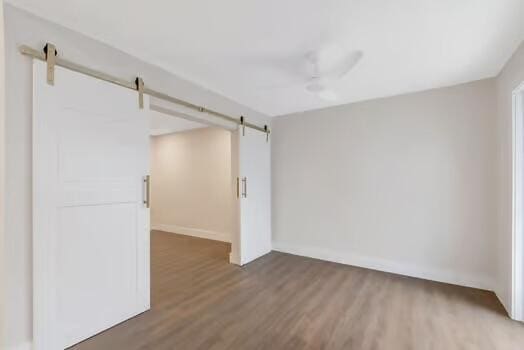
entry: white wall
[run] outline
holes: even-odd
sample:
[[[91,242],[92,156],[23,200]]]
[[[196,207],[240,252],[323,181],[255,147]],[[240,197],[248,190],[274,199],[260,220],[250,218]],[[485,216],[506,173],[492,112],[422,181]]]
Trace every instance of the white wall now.
[[[193,129],[206,127],[207,125],[199,123],[189,120],[159,112],[151,109],[150,111],[150,135],[155,136],[188,130]]]
[[[4,29],[3,2],[4,1],[0,0],[0,349],[3,349],[5,345],[5,328],[6,324],[5,313],[5,306],[6,302],[4,297],[5,283],[5,258],[4,235],[5,213],[5,189],[4,185],[5,181],[5,113],[5,91],[4,87],[5,79],[5,70]]]
[[[138,76],[143,77],[146,84],[157,90],[169,93],[185,100],[232,115],[244,115],[252,122],[263,124],[267,122],[266,117],[203,88],[182,80],[163,70],[134,58],[115,49],[64,28],[40,19],[9,6],[5,6],[6,42],[6,70],[7,102],[6,109],[6,188],[5,201],[10,204],[6,208],[5,233],[7,277],[6,296],[7,300],[6,311],[8,317],[7,328],[7,342],[10,347],[28,347],[32,337],[32,226],[31,157],[32,81],[31,59],[18,53],[18,45],[25,44],[38,48],[42,48],[47,40],[56,44],[60,55],[79,63],[131,80]]]
[[[496,164],[498,171],[498,196],[497,200],[498,216],[498,231],[497,252],[498,256],[497,283],[496,292],[509,313],[512,306],[511,300],[512,248],[512,137],[512,93],[524,79],[524,43],[522,43],[519,48],[505,66],[497,79],[498,131],[498,143],[497,147],[498,161]]]
[[[225,129],[217,128],[202,128],[193,130],[152,137],[151,148],[151,218],[152,228],[172,232],[223,241],[230,242],[233,230],[233,209],[231,163],[231,133]]]
[[[382,270],[469,286],[492,289],[495,270],[496,216],[495,170],[496,158],[496,120],[495,81],[490,79],[457,86],[280,117],[273,121],[272,148],[273,246],[278,250]]]

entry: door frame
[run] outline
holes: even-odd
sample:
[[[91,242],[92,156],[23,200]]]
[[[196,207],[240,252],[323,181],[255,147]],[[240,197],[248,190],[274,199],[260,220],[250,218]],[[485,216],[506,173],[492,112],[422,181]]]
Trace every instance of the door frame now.
[[[512,240],[511,242],[512,246],[511,304],[510,317],[516,320],[524,321],[524,81],[512,92]]]
[[[170,116],[180,118],[214,127],[219,127],[224,129],[230,131],[231,141],[231,185],[233,201],[233,226],[233,231],[231,237],[231,250],[229,256],[229,263],[240,266],[242,266],[248,262],[244,259],[245,254],[242,250],[241,212],[241,205],[237,187],[238,185],[237,180],[240,176],[240,144],[239,139],[243,134],[242,129],[245,127],[229,121],[224,121],[209,117],[205,115],[201,115],[186,107],[177,105],[152,97],[150,101],[150,109],[157,112]],[[270,142],[267,146],[270,147]]]
[[[240,258],[241,254],[240,210],[240,201],[237,195],[237,179],[239,176],[239,145],[238,138],[240,126],[238,124],[211,118],[205,115],[200,115],[187,107],[175,105],[152,97],[150,100],[150,110],[155,111],[173,117],[204,124],[210,127],[216,127],[221,128],[230,132],[231,175],[231,196],[233,200],[233,217],[229,218],[233,223],[233,231],[231,234],[231,250],[229,254],[229,263],[242,266],[242,263]]]

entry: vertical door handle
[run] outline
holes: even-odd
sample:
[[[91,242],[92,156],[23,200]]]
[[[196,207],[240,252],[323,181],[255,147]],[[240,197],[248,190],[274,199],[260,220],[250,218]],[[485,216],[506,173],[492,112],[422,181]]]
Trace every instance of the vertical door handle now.
[[[243,184],[242,192],[242,196],[243,198],[247,198],[247,177],[243,177],[242,180],[242,186]]]
[[[238,176],[236,179],[236,192],[237,198],[240,198],[240,180]]]
[[[144,204],[146,208],[150,208],[150,175],[146,175],[143,179],[144,185],[144,195],[143,204]]]

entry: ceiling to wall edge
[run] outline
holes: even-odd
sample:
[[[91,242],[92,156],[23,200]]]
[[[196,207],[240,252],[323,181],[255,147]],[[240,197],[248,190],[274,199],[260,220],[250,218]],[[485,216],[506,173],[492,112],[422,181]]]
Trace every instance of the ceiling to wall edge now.
[[[280,115],[269,117],[272,119],[283,118],[289,116],[293,116],[308,113],[312,113],[349,106],[360,103],[364,103],[383,100],[393,98],[407,96],[422,93],[430,92],[436,90],[458,87],[464,85],[493,79],[497,79],[506,65],[509,60],[508,60],[497,74],[478,79],[466,81],[454,84],[449,85],[445,85],[427,89],[419,90],[415,90],[397,94],[386,95],[374,98],[358,100],[347,103],[336,105],[312,109],[302,110],[287,114]]]
[[[111,49],[119,51],[124,54],[132,57],[147,65],[153,66],[161,70],[179,80],[182,80],[196,88],[215,95],[227,100],[232,103],[237,105],[241,108],[246,110],[246,115],[249,115],[250,112],[254,112],[262,117],[269,118],[273,117],[235,100],[235,99],[220,92],[216,89],[205,86],[202,82],[197,79],[193,79],[179,72],[175,72],[166,65],[160,62],[157,62],[148,55],[134,50],[128,50],[118,46],[116,46],[99,37],[90,35],[80,32],[75,29],[53,21],[52,19],[37,15],[29,9],[15,3],[11,0],[6,0],[4,3],[4,8],[9,7],[15,10],[23,12],[30,16],[49,23],[56,26],[63,28],[76,34],[97,42]],[[197,104],[202,104],[202,101],[188,101]]]
[[[204,83],[200,80],[196,78],[187,76],[179,71],[176,71],[167,65],[161,62],[157,62],[150,56],[142,51],[138,52],[136,50],[126,49],[108,42],[98,36],[93,36],[80,32],[75,29],[53,21],[52,19],[38,15],[23,5],[15,3],[14,0],[4,0],[4,7],[11,7],[16,10],[24,12],[31,16],[47,22],[103,44],[109,48],[113,49],[137,59],[147,65],[155,66],[176,78],[184,81],[197,88],[225,99],[236,105],[249,111],[254,112],[265,118],[272,119],[280,117],[318,111],[350,105],[357,103],[366,102],[423,92],[463,85],[477,81],[485,80],[495,78],[499,76],[507,64],[518,50],[520,46],[524,44],[523,39],[504,63],[499,68],[496,74],[465,81],[448,85],[446,84],[427,89],[417,90],[418,89],[387,95],[379,96],[368,99],[361,99],[330,106],[311,109],[299,110],[290,113],[279,115],[269,115],[240,102],[234,98],[222,92],[215,86],[209,86],[209,83]]]

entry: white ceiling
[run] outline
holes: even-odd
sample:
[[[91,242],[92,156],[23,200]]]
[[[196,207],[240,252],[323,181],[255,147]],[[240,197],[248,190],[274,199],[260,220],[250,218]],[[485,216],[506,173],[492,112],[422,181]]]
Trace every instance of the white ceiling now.
[[[150,135],[156,136],[171,133],[189,130],[199,128],[208,127],[206,125],[192,121],[158,112],[150,109]]]
[[[97,39],[166,69],[180,76],[271,116],[445,86],[495,76],[524,37],[524,0],[518,0],[231,0],[227,1],[207,0],[191,1],[145,0],[7,0],[12,4]],[[350,50],[361,50],[364,54],[362,61],[335,87],[340,98],[336,101],[325,101],[307,91],[301,85],[287,86],[289,82],[304,75],[303,57],[307,52],[328,44],[335,44]]]

